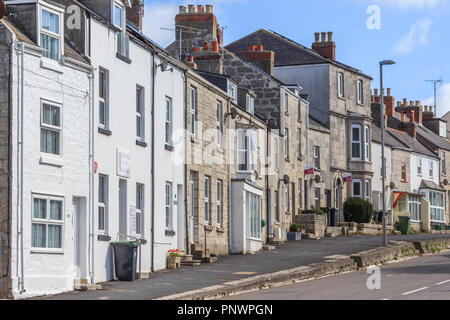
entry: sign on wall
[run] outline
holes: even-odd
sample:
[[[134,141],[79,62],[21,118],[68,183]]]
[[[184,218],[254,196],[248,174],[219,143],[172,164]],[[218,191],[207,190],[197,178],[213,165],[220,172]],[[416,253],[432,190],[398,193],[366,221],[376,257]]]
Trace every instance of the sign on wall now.
[[[130,176],[130,155],[129,151],[119,147],[117,149],[117,175],[122,177],[129,178]]]

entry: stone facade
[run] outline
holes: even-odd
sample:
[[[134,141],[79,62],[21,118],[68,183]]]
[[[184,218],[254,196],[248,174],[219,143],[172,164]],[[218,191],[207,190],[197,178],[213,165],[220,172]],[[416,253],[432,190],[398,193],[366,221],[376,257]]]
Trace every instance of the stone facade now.
[[[186,149],[186,172],[188,184],[186,188],[186,194],[188,217],[193,217],[193,219],[188,218],[187,236],[191,244],[197,244],[203,251],[205,243],[211,254],[219,255],[227,255],[229,251],[229,227],[228,214],[229,166],[227,166],[227,155],[229,142],[227,132],[223,132],[221,147],[217,144],[217,120],[217,102],[222,105],[222,119],[229,121],[230,117],[226,118],[230,97],[224,92],[208,83],[203,79],[189,71],[188,76],[188,87],[186,117],[185,121],[188,132],[191,125],[189,109],[191,105],[191,88],[195,90],[195,95],[197,100],[196,117],[196,136],[187,134]],[[217,181],[222,181],[222,221],[219,225],[217,218]],[[209,197],[210,211],[210,217],[208,222],[205,221],[205,177],[209,177],[210,193]],[[191,191],[191,177],[194,177],[194,196]],[[194,222],[194,235],[191,234],[192,224]],[[192,207],[194,207],[194,214],[192,215]],[[194,198],[194,204],[191,203]]]

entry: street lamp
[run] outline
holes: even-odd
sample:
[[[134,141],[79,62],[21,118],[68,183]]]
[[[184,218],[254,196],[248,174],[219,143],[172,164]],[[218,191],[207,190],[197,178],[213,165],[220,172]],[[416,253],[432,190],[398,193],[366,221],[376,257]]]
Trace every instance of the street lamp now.
[[[392,60],[384,60],[380,62],[380,93],[381,97],[380,106],[381,121],[382,149],[382,190],[383,212],[383,242],[384,246],[388,246],[387,231],[387,224],[386,219],[387,221],[386,206],[386,185],[385,187],[386,179],[386,172],[385,149],[385,121],[384,98],[383,75],[383,66],[388,65],[393,65],[396,63]]]

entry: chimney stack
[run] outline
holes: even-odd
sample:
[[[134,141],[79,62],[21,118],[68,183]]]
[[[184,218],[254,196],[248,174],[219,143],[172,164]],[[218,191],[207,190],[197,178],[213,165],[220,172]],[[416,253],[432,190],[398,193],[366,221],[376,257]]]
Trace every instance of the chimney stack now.
[[[403,110],[401,113],[401,122],[404,123],[406,122],[406,114]]]
[[[387,88],[387,96],[384,96],[384,103],[387,117],[390,118],[394,117],[395,111],[395,97],[391,96],[392,91],[391,88]]]
[[[213,13],[213,6],[211,5],[206,5],[206,13],[211,14]]]
[[[205,11],[204,6],[203,5],[199,5],[197,6],[198,10],[198,13],[204,13]]]
[[[333,40],[333,33],[331,32],[323,32],[319,33],[317,32],[313,35],[315,35],[315,41],[312,45],[312,49],[321,55],[329,59],[334,60],[336,59],[336,45],[334,41]],[[321,39],[319,41],[319,37],[320,35]],[[327,40],[327,36],[328,34],[328,38]]]
[[[126,16],[127,22],[129,22],[135,26],[141,31],[143,30],[144,5],[144,4],[143,0],[131,0],[131,7],[126,6]]]
[[[255,52],[255,46],[251,46],[249,50],[245,54],[245,59],[272,76],[274,73],[274,64],[275,52],[268,50],[264,50],[263,45],[258,45]]]
[[[188,4],[189,12],[190,14],[195,13],[195,5],[190,4],[189,6]]]
[[[179,13],[182,14],[186,14],[187,12],[187,7],[182,5],[180,6],[179,7]]]

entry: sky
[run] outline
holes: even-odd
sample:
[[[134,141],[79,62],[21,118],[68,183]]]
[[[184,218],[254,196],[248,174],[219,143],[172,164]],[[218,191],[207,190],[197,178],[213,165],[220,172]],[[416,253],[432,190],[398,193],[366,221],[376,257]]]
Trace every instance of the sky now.
[[[379,61],[389,59],[396,61],[396,65],[384,67],[384,86],[392,88],[392,93],[398,102],[406,97],[410,101],[422,100],[422,104],[434,105],[433,84],[425,80],[443,79],[443,83],[438,88],[438,117],[450,111],[450,0],[277,0],[213,0],[207,1],[145,0],[144,33],[165,48],[174,40],[174,32],[159,29],[174,27],[174,19],[180,5],[195,4],[211,4],[221,26],[226,28],[224,32],[224,44],[228,44],[262,28],[275,31],[309,48],[314,40],[314,32],[325,32],[332,31],[336,47],[336,60],[356,68],[373,77],[372,89],[379,88]]]

